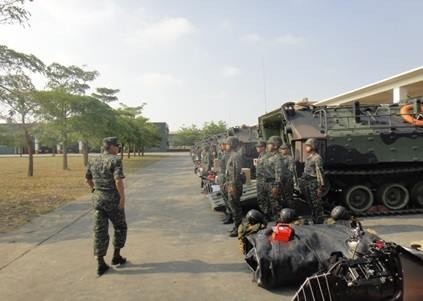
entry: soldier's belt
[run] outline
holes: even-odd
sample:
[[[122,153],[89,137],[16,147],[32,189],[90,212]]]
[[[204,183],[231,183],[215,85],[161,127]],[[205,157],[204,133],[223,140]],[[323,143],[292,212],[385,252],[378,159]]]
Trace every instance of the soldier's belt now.
[[[275,178],[266,178],[265,181],[267,183],[275,182]]]

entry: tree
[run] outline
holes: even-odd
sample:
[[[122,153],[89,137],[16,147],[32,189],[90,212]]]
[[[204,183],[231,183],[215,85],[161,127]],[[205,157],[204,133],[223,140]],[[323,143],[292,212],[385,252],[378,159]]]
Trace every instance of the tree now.
[[[88,144],[94,144],[98,145],[98,143],[103,137],[111,135],[111,126],[114,122],[116,117],[114,111],[110,106],[95,98],[90,96],[79,96],[80,100],[75,103],[74,111],[77,113],[70,119],[72,131],[76,136],[79,139],[83,142],[83,153],[84,165],[86,166],[88,162]]]
[[[205,139],[211,136],[223,133],[227,131],[227,125],[224,121],[220,121],[216,122],[213,121],[209,122],[205,122],[202,129],[202,138]]]
[[[58,88],[50,91],[41,91],[36,93],[36,97],[40,105],[40,112],[45,119],[49,123],[45,125],[51,127],[51,130],[55,131],[60,139],[63,147],[63,168],[64,170],[68,169],[67,152],[67,148],[69,144],[69,139],[73,131],[71,119],[73,117],[78,113],[78,108],[80,107],[81,97],[78,95],[71,94],[62,89]]]
[[[175,146],[190,146],[202,140],[214,135],[226,132],[228,127],[224,121],[220,121],[216,122],[213,121],[209,122],[205,122],[202,129],[198,128],[195,124],[188,127],[184,126],[179,129],[176,133],[174,138],[174,142]]]
[[[145,105],[145,102],[139,106],[133,107],[126,106],[125,104],[121,103],[121,107],[116,110],[117,118],[117,122],[115,127],[115,131],[121,142],[122,149],[121,156],[123,157],[124,150],[126,145],[128,152],[128,158],[130,157],[131,145],[134,149],[136,141],[139,137],[140,133],[136,118],[140,116]]]
[[[11,24],[16,23],[24,25],[29,21],[30,14],[23,6],[26,0],[0,0],[0,24]]]
[[[43,62],[33,55],[24,54],[13,50],[4,45],[0,45],[0,102],[6,106],[8,110],[8,118],[9,122],[18,123],[23,133],[24,139],[28,152],[28,176],[33,176],[33,140],[32,129],[38,108],[38,104],[34,98],[35,87],[32,83],[31,79],[27,74],[38,72],[43,74],[45,66]]]
[[[18,123],[24,135],[25,145],[27,147],[29,159],[28,166],[28,176],[33,176],[33,136],[31,132],[33,125],[35,115],[38,108],[38,103],[34,100],[33,96],[35,89],[29,77],[23,74],[9,75],[0,77],[0,82],[4,92],[0,94],[0,101],[7,105],[9,112],[9,120],[12,120],[16,123]]]
[[[79,67],[73,65],[69,66],[64,66],[57,63],[53,63],[47,67],[46,72],[48,79],[47,87],[51,89],[50,93],[46,92],[39,94],[39,98],[42,104],[44,115],[48,118],[53,121],[53,126],[57,127],[63,140],[63,169],[68,169],[67,151],[70,134],[72,133],[72,128],[68,121],[78,110],[79,106],[78,101],[83,100],[77,97],[83,95],[90,88],[88,82],[92,81],[99,75],[97,71],[87,71]],[[53,98],[57,96],[56,100]]]
[[[93,95],[92,96],[100,100],[104,103],[108,103],[113,102],[118,100],[118,97],[115,95],[121,91],[118,89],[103,88],[105,87],[102,88],[96,88],[96,92],[91,94]]]
[[[175,140],[174,142],[176,146],[187,146],[192,145],[198,142],[202,139],[202,130],[195,125],[192,125],[188,127],[184,126],[179,129],[176,133],[175,136]]]

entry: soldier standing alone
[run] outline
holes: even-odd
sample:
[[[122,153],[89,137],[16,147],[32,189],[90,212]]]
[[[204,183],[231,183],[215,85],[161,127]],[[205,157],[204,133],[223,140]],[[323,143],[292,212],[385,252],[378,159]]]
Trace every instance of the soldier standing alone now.
[[[103,141],[104,152],[99,156],[89,161],[86,172],[86,181],[93,192],[94,218],[94,254],[97,258],[98,263],[97,274],[99,276],[103,275],[109,268],[103,259],[106,255],[109,243],[109,236],[108,232],[109,220],[112,222],[114,229],[114,240],[113,238],[114,253],[112,261],[112,265],[124,264],[127,260],[120,255],[120,249],[124,247],[126,241],[127,231],[127,227],[125,215],[125,196],[123,179],[125,178],[121,160],[117,155],[119,152],[119,145],[116,137],[107,137]]]
[[[315,140],[310,138],[305,142],[307,157],[305,161],[304,171],[300,183],[300,187],[303,194],[306,200],[311,207],[312,216],[314,223],[320,223],[323,213],[323,208],[321,200],[321,195],[324,184],[323,169],[323,164],[321,156],[316,152],[316,144]]]
[[[230,208],[233,215],[234,224],[234,228],[230,232],[230,237],[238,237],[238,228],[242,221],[242,210],[240,200],[243,190],[243,182],[241,173],[242,171],[242,155],[238,152],[240,144],[238,138],[232,136],[227,138],[226,147],[229,157],[226,167],[225,176],[225,184],[227,188],[228,199],[228,203]]]

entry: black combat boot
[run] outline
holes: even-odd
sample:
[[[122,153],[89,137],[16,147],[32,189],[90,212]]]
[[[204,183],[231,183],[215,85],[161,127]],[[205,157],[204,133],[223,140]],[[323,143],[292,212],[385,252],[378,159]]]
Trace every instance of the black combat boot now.
[[[97,257],[98,264],[97,271],[97,276],[100,277],[108,270],[109,270],[110,267],[105,263],[104,258],[105,257]]]
[[[233,223],[233,219],[232,214],[230,214],[226,213],[225,217],[222,221],[222,224],[231,224]]]
[[[238,237],[238,228],[240,224],[241,223],[235,223],[234,227],[233,228],[229,233],[229,236],[232,237]]]
[[[120,253],[120,249],[115,249],[114,254],[112,260],[112,265],[122,265],[126,263],[127,259],[121,256]]]

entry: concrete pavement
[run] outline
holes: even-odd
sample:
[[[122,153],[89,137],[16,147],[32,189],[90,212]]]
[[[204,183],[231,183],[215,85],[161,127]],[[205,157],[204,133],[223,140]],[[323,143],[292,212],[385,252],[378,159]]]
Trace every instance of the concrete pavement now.
[[[114,300],[203,300],[290,300],[293,290],[265,291],[252,283],[250,273],[242,259],[237,240],[227,237],[228,226],[221,225],[219,214],[211,212],[207,199],[199,193],[199,183],[192,171],[190,159],[187,154],[172,154],[132,175],[127,190],[128,243],[123,253],[131,261],[122,268],[113,269],[101,278],[95,277],[95,261],[92,255],[92,217],[89,202],[83,200],[68,205],[35,220],[17,231],[0,236],[0,300]],[[422,216],[370,219],[371,226],[391,238],[401,239],[405,242],[422,238],[423,228]]]

